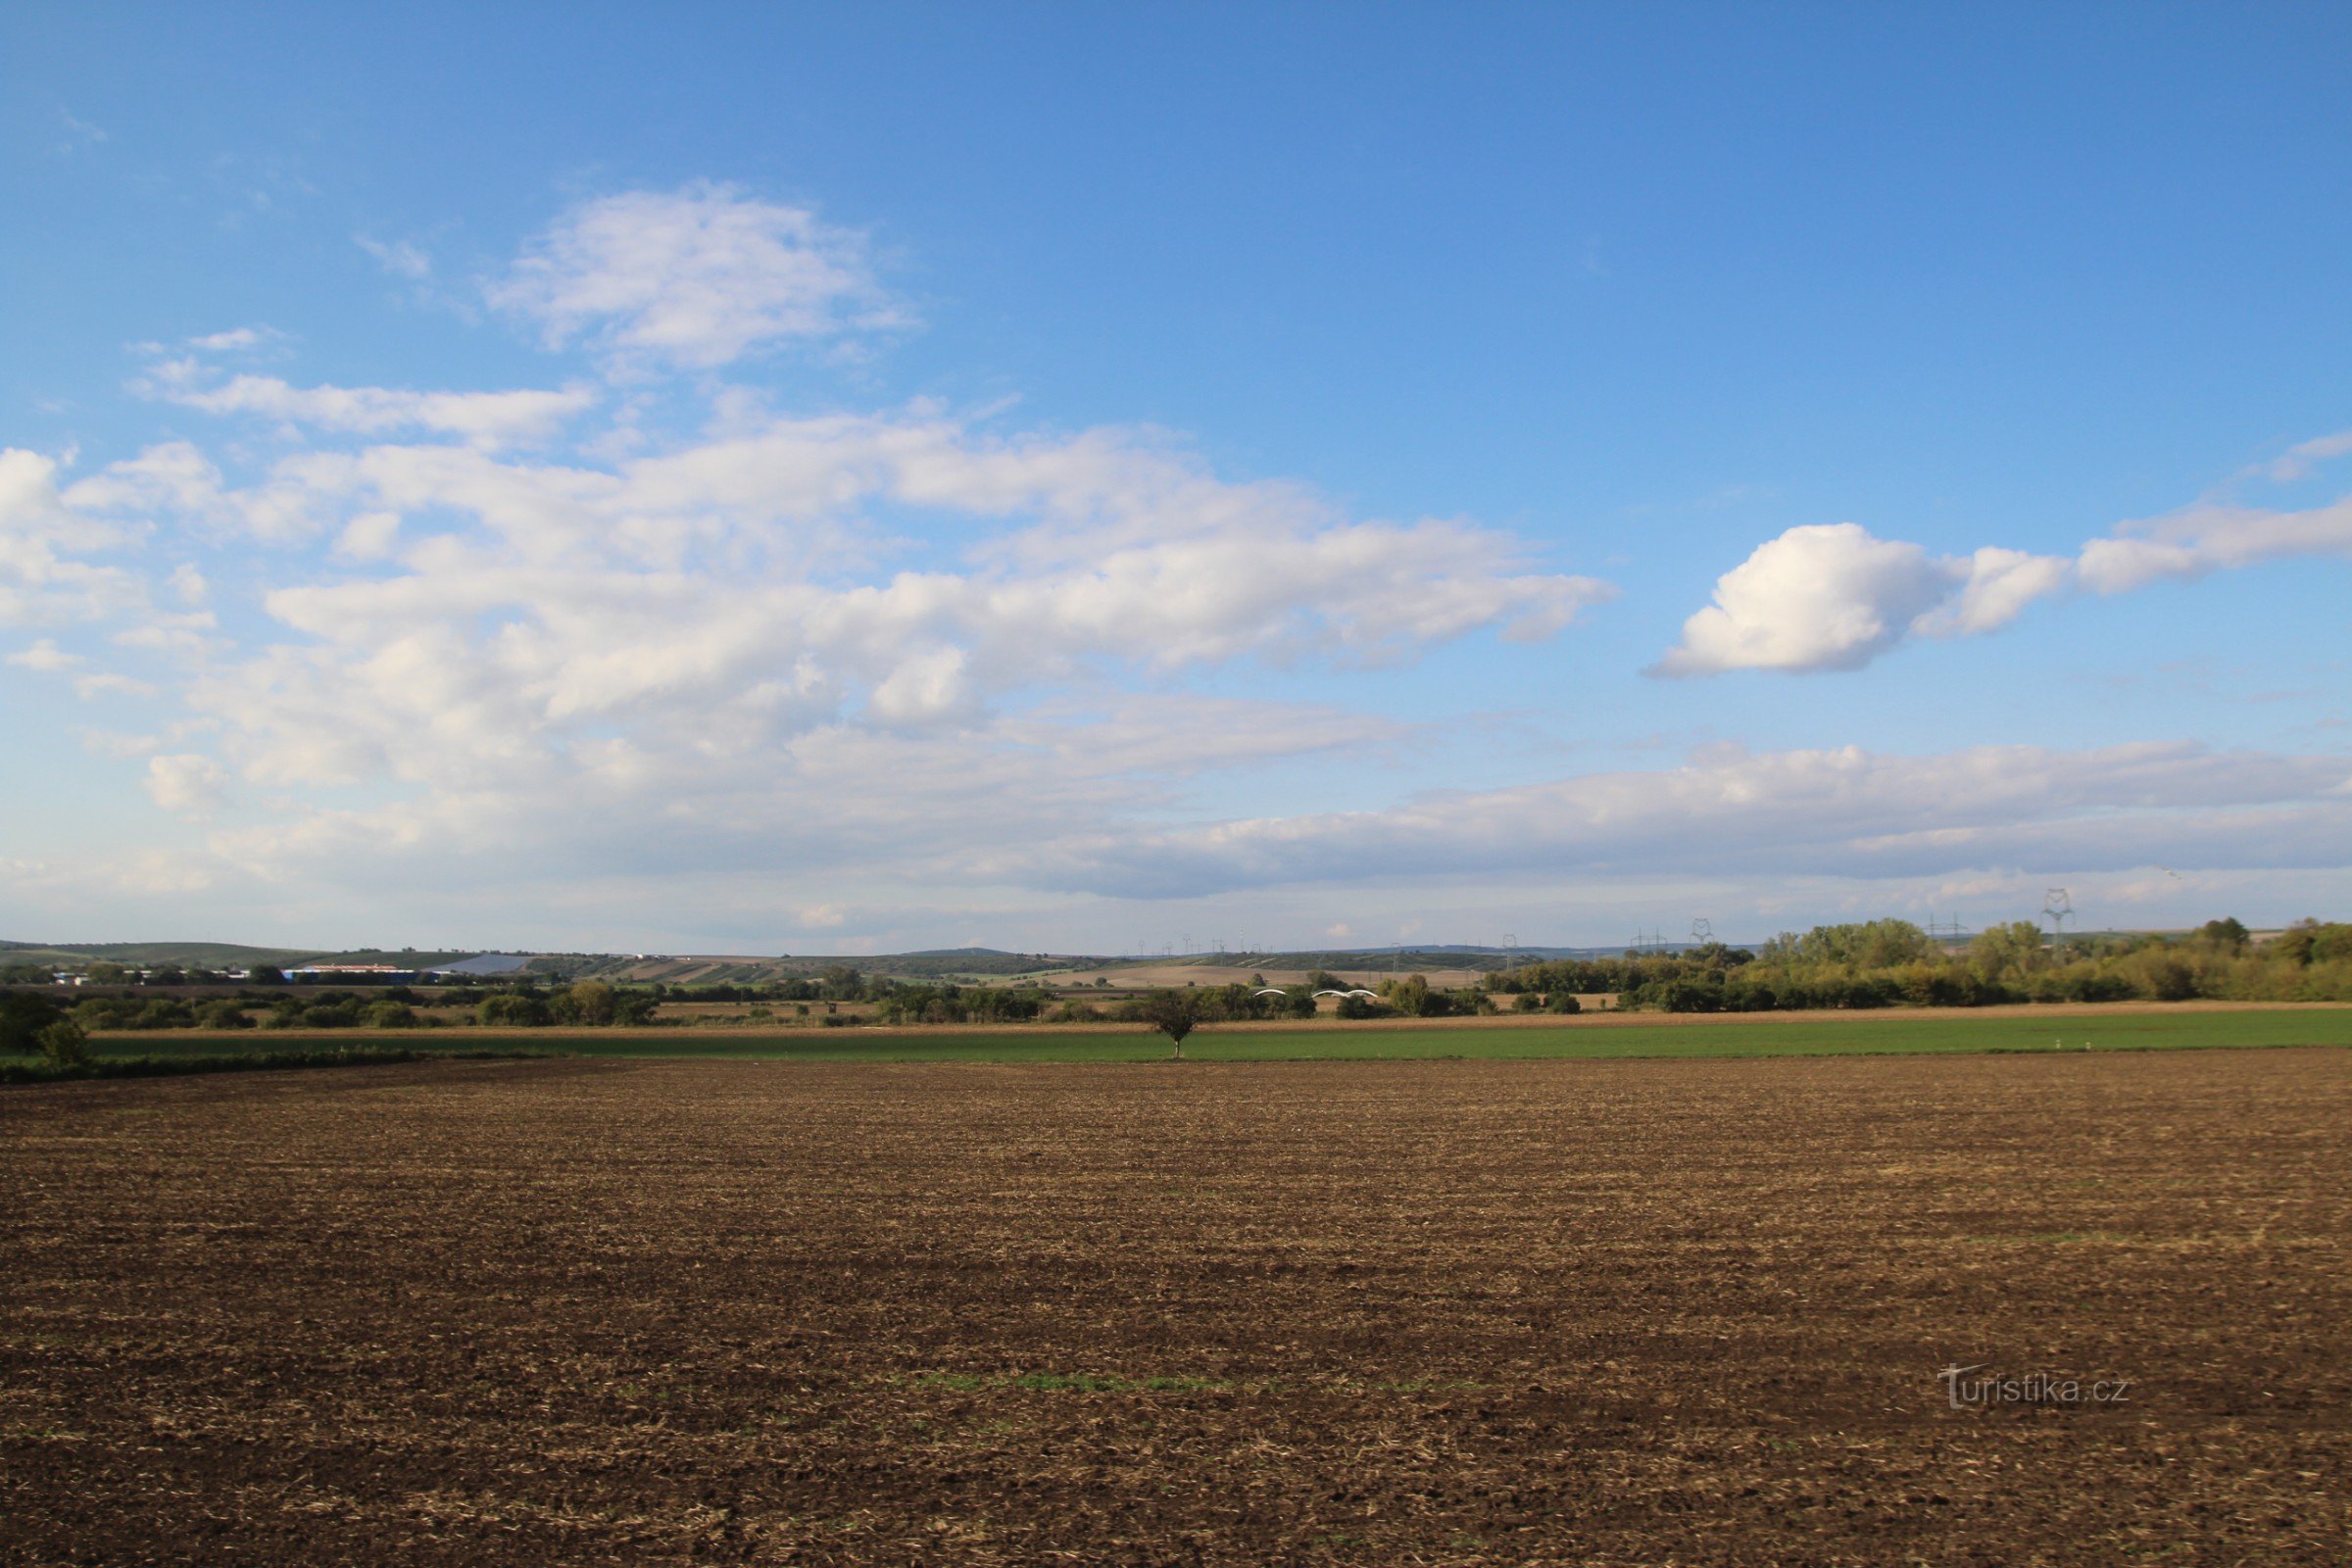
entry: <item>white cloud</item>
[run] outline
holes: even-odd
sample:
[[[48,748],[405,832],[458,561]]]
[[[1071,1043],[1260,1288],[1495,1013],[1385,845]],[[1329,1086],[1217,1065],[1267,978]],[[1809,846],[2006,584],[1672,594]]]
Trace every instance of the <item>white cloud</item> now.
[[[254,349],[278,335],[272,329],[254,327],[240,327],[184,339],[185,347],[204,352],[236,352]]]
[[[217,761],[198,753],[151,757],[148,763],[146,788],[151,798],[164,809],[178,814],[198,817],[209,816],[218,807],[230,775]]]
[[[1910,634],[1971,635],[2006,625],[2032,601],[2054,591],[2066,581],[2065,562],[1988,547],[1965,558],[1935,558],[1917,544],[1878,539],[1855,523],[1796,526],[1757,548],[1745,562],[1719,579],[1712,604],[1687,620],[1683,639],[1656,667],[1657,674],[1693,675],[1747,668],[1804,671],[1858,669]]]
[[[121,567],[93,564],[78,556],[122,547],[129,534],[77,514],[57,487],[57,461],[24,449],[0,449],[0,625],[24,625],[92,619],[136,607],[143,599],[138,583]]]
[[[60,649],[53,639],[41,638],[25,649],[6,657],[5,663],[36,672],[69,675],[77,698],[86,702],[110,695],[152,696],[155,689],[149,684],[114,672],[87,672],[88,659]]]
[[[2101,594],[2123,593],[2168,579],[2193,579],[2217,570],[2239,568],[2275,560],[2319,556],[2352,557],[2352,496],[2305,511],[2282,512],[2223,505],[2202,505],[2165,518],[2124,525],[2115,536],[2084,545],[2078,569],[2083,584]]]
[[[132,515],[144,522],[162,520],[198,538],[242,538],[282,545],[306,541],[322,531],[354,481],[354,460],[339,453],[303,452],[278,461],[263,483],[242,489],[232,486],[213,460],[191,442],[179,441],[157,444],[71,485],[62,495],[84,528],[94,528],[99,515]]]
[[[587,202],[564,215],[486,294],[494,306],[536,321],[551,348],[585,338],[612,355],[700,368],[713,368],[779,341],[819,339],[907,323],[906,314],[889,301],[872,274],[867,242],[861,233],[825,223],[805,208],[758,200],[729,185],[699,181],[672,192],[633,191]]]
[[[596,401],[597,395],[590,387],[469,393],[421,392],[370,387],[346,388],[326,385],[299,389],[278,378],[245,374],[212,388],[168,390],[169,400],[214,414],[247,414],[338,431],[374,434],[413,428],[453,435],[486,448],[545,439]]]
[[[609,857],[611,821],[639,823],[622,875],[726,875],[746,864],[856,865],[868,879],[948,876],[966,886],[1021,881],[1029,845],[1168,802],[1176,779],[1396,737],[1393,722],[1322,709],[1137,693],[1134,682],[1251,659],[1379,664],[1480,631],[1540,639],[1613,592],[1603,582],[1541,570],[1510,536],[1460,521],[1362,522],[1298,484],[1224,481],[1161,435],[1117,429],[1000,438],[926,410],[778,418],[736,401],[713,438],[610,464],[526,462],[458,445],[380,446],[284,457],[242,487],[192,443],[162,444],[79,482],[66,498],[82,511],[271,547],[273,642],[231,647],[202,610],[146,617],[117,642],[174,654],[186,712],[217,723],[206,759],[164,761],[149,786],[178,810],[227,812],[225,785],[276,792],[269,820],[238,819],[215,831],[216,854],[264,875],[406,878],[423,845],[463,846],[470,868],[512,879]],[[347,808],[318,793],[349,786],[378,804]]]
[[[968,720],[995,697],[1106,662],[1167,671],[1253,657],[1388,661],[1487,627],[1516,637],[1547,636],[1611,590],[1592,579],[1527,571],[1509,538],[1460,523],[1349,523],[1291,488],[1225,485],[1169,451],[1094,433],[1065,442],[991,443],[937,417],[777,420],[747,436],[606,469],[506,463],[459,449],[376,447],[308,477],[276,475],[293,494],[282,510],[321,521],[347,514],[341,551],[398,568],[343,580],[328,574],[270,594],[270,612],[318,646],[249,663],[246,680],[280,692],[353,682],[366,690],[301,700],[297,751],[320,757],[310,711],[341,706],[391,714],[406,704],[382,688],[395,666],[408,692],[482,682],[482,719],[529,746],[555,746],[564,726],[629,721],[684,704],[751,705],[764,725],[809,726],[854,711],[890,725]],[[887,545],[863,521],[866,507],[917,505],[1013,529],[968,559],[858,580],[857,571]],[[187,488],[203,512],[251,510],[246,498],[202,483]],[[251,712],[269,709],[251,689],[216,699]],[[438,519],[409,539],[411,517]]]
[[[1911,636],[1977,635],[2008,625],[2032,603],[2078,586],[2105,596],[2278,560],[2330,556],[2352,559],[2352,495],[2310,509],[2283,512],[2210,500],[2167,516],[2121,524],[2108,536],[2086,542],[2073,560],[1988,546],[1963,557],[1933,557],[1920,545],[1877,539],[1856,523],[1797,526],[1758,547],[1745,562],[1718,579],[1713,603],[1688,619],[1683,638],[1650,672],[1671,675],[1707,674],[1745,668],[1808,671],[1857,669]],[[2323,462],[2352,453],[2352,431],[2304,442],[2260,471],[2277,481],[2305,478]]]
[[[104,128],[61,110],[58,117],[65,132],[64,138],[52,145],[52,151],[59,156],[70,156],[84,147],[102,145],[112,139]]]
[[[973,716],[978,708],[978,695],[968,675],[968,656],[958,648],[937,647],[912,651],[875,685],[868,706],[871,712],[885,724],[923,723]]]
[[[400,516],[388,511],[364,514],[352,519],[339,534],[334,548],[337,555],[360,561],[378,561],[390,557],[398,541]]]
[[[2065,560],[1996,547],[1984,547],[1971,556],[1942,564],[1958,583],[1958,599],[1914,621],[1914,629],[1931,636],[1975,635],[1996,630],[2012,622],[2031,603],[2061,591],[2069,583],[2070,565]]]
[[[146,697],[155,695],[157,688],[150,683],[115,672],[96,672],[75,677],[74,684],[76,697],[84,701],[93,701],[105,696]]]
[[[1138,896],[1193,897],[1257,887],[1491,876],[1816,876],[1885,879],[1940,876],[1984,867],[2092,869],[2146,866],[2352,867],[2352,760],[2221,752],[2175,742],[2066,752],[2029,747],[1987,747],[1925,758],[1875,754],[1859,748],[1753,754],[1733,747],[1700,754],[1677,769],[1587,775],[1513,789],[1438,793],[1391,809],[1246,820],[1165,831],[1066,836],[1040,855],[1030,873],[1047,886]]]
[[[2267,476],[2277,482],[2292,482],[2309,476],[2322,464],[2352,453],[2352,430],[2333,433],[2300,443],[2267,466]]]
[[[720,186],[592,201],[569,214],[492,289],[499,305],[633,376],[668,365],[691,372],[665,387],[481,393],[310,385],[207,368],[268,340],[250,327],[155,350],[147,390],[185,408],[276,421],[300,447],[256,455],[239,440],[161,442],[65,486],[54,459],[0,454],[0,618],[113,621],[74,645],[133,660],[119,673],[40,638],[7,662],[107,695],[169,688],[145,734],[86,738],[92,750],[138,763],[159,807],[207,825],[203,844],[135,871],[156,886],[266,887],[316,903],[578,906],[587,888],[619,909],[666,899],[779,933],[819,928],[866,941],[884,920],[958,921],[1098,899],[1348,895],[1298,927],[1396,931],[1435,915],[1359,896],[1469,878],[1594,882],[1744,874],[1783,889],[1809,875],[1993,886],[2052,864],[2119,863],[2161,843],[2166,864],[2343,864],[2344,764],[2156,747],[2072,754],[2005,748],[1916,760],[1860,753],[1705,754],[1683,766],[1411,799],[1378,810],[1240,815],[1241,784],[1339,755],[1421,767],[1427,736],[1371,711],[1203,695],[1252,665],[1356,670],[1409,662],[1459,638],[1547,639],[1615,590],[1554,568],[1513,534],[1459,519],[1357,516],[1302,483],[1222,477],[1165,432],[1128,427],[1018,431],[930,406],[788,415],[697,373],[776,345],[833,340],[894,321],[858,235]],[[1909,637],[1983,634],[2075,582],[2069,561],[1991,547],[1951,557],[1847,525],[1790,530],[1725,575],[1666,668],[1852,668]],[[2200,563],[2330,537],[2307,515],[2270,543],[2229,544],[2279,514],[2220,514],[2129,534]]]
[[[53,639],[41,638],[24,650],[7,656],[6,662],[11,665],[47,673],[61,673],[75,669],[87,662],[82,657],[67,653],[60,649]]]
[[[412,281],[420,282],[429,278],[432,269],[431,257],[418,246],[407,240],[382,241],[361,232],[353,236],[355,243],[374,259],[388,273]]]

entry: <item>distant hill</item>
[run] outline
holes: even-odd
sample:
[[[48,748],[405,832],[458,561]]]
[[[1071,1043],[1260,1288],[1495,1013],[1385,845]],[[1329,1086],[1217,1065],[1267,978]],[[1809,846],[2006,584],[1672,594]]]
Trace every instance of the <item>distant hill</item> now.
[[[503,976],[526,969],[531,960],[528,955],[490,953],[436,966],[454,973],[480,976]]]
[[[191,942],[58,944],[0,942],[0,956],[8,962],[78,965],[104,961],[140,968],[167,964],[220,970],[249,968],[258,964],[286,968],[312,963],[381,964],[407,968],[432,967],[473,957],[477,950],[419,951],[355,950],[335,952],[256,947],[235,944]]]
[[[829,969],[848,966],[863,974],[924,980],[997,978],[1061,970],[1101,960],[1082,956],[1021,955],[980,947],[896,955],[789,956],[631,955],[540,955],[529,959],[528,972],[550,978],[597,978],[678,985],[754,985],[822,976]]]
[[[168,942],[160,943],[33,944],[7,943],[8,961],[75,964],[104,961],[132,966],[170,964],[220,969],[249,967],[255,963],[282,966],[309,961],[316,956],[309,952],[220,943]]]
[[[820,976],[836,966],[906,980],[981,980],[1135,966],[1353,971],[1493,970],[1548,959],[1617,957],[1626,945],[1578,948],[1454,944],[1271,952],[1123,956],[1026,954],[975,946],[870,956],[783,956],[482,953],[478,950],[296,950],[217,943],[138,943],[48,944],[0,941],[0,962],[70,965],[106,961],[134,966],[169,964],[225,970],[269,963],[285,969],[313,963],[381,964],[405,968],[446,968],[486,977],[521,972],[545,980],[596,978],[675,985],[757,985]],[[1683,952],[1692,944],[1673,941],[1656,951]]]

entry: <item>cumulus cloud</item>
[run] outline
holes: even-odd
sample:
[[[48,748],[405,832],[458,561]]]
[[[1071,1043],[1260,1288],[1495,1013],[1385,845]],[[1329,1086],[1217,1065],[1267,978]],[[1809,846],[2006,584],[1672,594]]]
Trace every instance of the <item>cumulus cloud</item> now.
[[[373,447],[338,460],[276,465],[259,492],[237,491],[193,450],[158,449],[83,482],[90,506],[145,505],[285,538],[287,518],[340,531],[336,553],[373,568],[356,576],[320,570],[267,595],[268,612],[299,641],[206,675],[195,696],[247,730],[248,765],[281,781],[350,782],[397,768],[430,776],[435,756],[470,771],[516,753],[567,757],[575,729],[655,723],[683,709],[716,712],[770,736],[852,718],[893,727],[970,722],[1000,697],[1110,666],[1171,672],[1249,658],[1386,662],[1483,629],[1521,639],[1549,636],[1612,591],[1598,580],[1534,569],[1510,537],[1460,522],[1353,522],[1297,487],[1226,484],[1163,442],[1103,432],[1004,442],[920,410],[898,416],[770,420],[723,440],[609,467],[510,462],[461,447]],[[982,543],[895,571],[869,567],[896,547],[870,526],[874,507],[980,525]]]
[[[861,232],[826,223],[806,208],[760,200],[731,185],[700,181],[671,192],[637,191],[588,201],[566,214],[486,291],[492,305],[536,323],[551,348],[585,339],[611,354],[698,368],[713,368],[780,341],[819,339],[906,324],[910,318],[888,298],[873,275],[868,244]]]
[[[1931,636],[1975,635],[1996,630],[2012,622],[2031,603],[2058,592],[2069,583],[2070,567],[2065,560],[1997,547],[1984,547],[1967,557],[1938,564],[1957,586],[1956,597],[1914,621],[1914,629]]]
[[[2352,495],[2305,510],[2275,510],[2210,500],[2163,517],[2120,524],[2108,536],[2087,541],[2072,559],[1987,546],[1966,556],[1936,557],[1917,544],[1878,539],[1856,523],[1797,526],[1756,548],[1747,560],[1719,578],[1712,604],[1688,618],[1682,639],[1650,672],[1690,676],[1746,668],[1809,671],[1857,669],[1909,638],[1977,635],[2008,625],[2032,603],[2078,587],[2106,596],[2283,559],[2352,556]],[[2260,471],[2278,482],[2305,479],[2323,463],[2352,453],[2352,431],[2303,442]]]
[[[1545,638],[1614,592],[1605,582],[1546,569],[1512,536],[1452,518],[1398,522],[1351,517],[1303,485],[1223,479],[1164,433],[1117,429],[1002,435],[928,408],[786,417],[726,398],[708,437],[619,459],[526,460],[479,443],[381,444],[290,454],[240,479],[195,442],[163,442],[51,496],[71,516],[270,548],[277,584],[261,597],[276,635],[238,643],[218,636],[201,573],[170,578],[183,610],[146,612],[117,643],[175,654],[184,711],[214,724],[214,752],[162,760],[148,777],[153,798],[184,815],[226,810],[230,783],[282,793],[270,819],[217,830],[222,859],[283,876],[325,864],[385,876],[420,844],[456,844],[515,875],[514,855],[609,858],[610,821],[634,819],[643,863],[727,868],[780,855],[986,880],[971,847],[1030,842],[1152,802],[1189,774],[1397,738],[1395,724],[1318,709],[1139,695],[1132,684],[1248,660],[1373,665],[1403,661],[1463,635]],[[1073,687],[1125,688],[1113,711],[1070,703]],[[333,807],[317,793],[355,787],[380,804]]]
[[[1854,523],[1796,526],[1757,548],[1745,562],[1719,579],[1713,604],[1689,617],[1682,640],[1654,669],[1658,674],[1691,675],[1746,668],[1803,671],[1858,669],[1909,635],[1973,635],[2008,624],[2031,603],[2064,585],[2067,568],[2064,561],[1988,547],[1968,557],[1936,558],[1916,544],[1879,539]]]
[[[200,540],[236,539],[282,545],[304,542],[325,529],[338,496],[349,490],[353,460],[339,453],[304,452],[279,460],[261,482],[244,487],[232,484],[212,458],[190,441],[155,444],[66,488],[62,497],[81,529],[102,528],[102,518],[118,518],[134,525],[163,520],[183,535]]]
[[[134,607],[143,600],[139,582],[122,567],[93,564],[82,557],[122,547],[130,532],[76,514],[57,485],[58,463],[32,450],[0,449],[0,625],[31,625],[96,618]]]

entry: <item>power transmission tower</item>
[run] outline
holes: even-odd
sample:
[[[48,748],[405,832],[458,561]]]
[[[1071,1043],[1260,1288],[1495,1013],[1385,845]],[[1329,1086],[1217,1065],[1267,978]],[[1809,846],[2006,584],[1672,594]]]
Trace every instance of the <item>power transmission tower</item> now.
[[[2050,921],[2053,928],[2053,952],[2063,946],[2064,922],[2075,914],[2069,891],[2063,888],[2053,888],[2046,891],[2041,912],[2042,917]]]
[[[1711,922],[1705,917],[1693,918],[1690,928],[1690,938],[1693,945],[1703,946],[1713,941]]]

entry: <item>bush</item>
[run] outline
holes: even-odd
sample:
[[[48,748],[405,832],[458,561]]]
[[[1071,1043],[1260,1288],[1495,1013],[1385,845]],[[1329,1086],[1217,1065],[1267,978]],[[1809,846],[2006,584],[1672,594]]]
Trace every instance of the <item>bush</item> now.
[[[505,992],[486,997],[477,1008],[477,1019],[485,1026],[545,1026],[553,1021],[545,999],[525,993]]]
[[[40,1054],[51,1066],[66,1067],[80,1065],[88,1059],[85,1034],[72,1019],[60,1016],[42,1029],[37,1038]]]
[[[47,999],[12,993],[0,997],[0,1054],[34,1054],[42,1052],[41,1037],[44,1031],[61,1017],[59,1009]]]
[[[615,993],[612,985],[597,981],[583,981],[557,992],[547,1005],[554,1021],[564,1024],[597,1027],[609,1026],[615,1020]]]
[[[369,1027],[381,1029],[415,1028],[419,1022],[414,1009],[405,1003],[385,1001],[373,1004],[367,1009],[367,1022]]]

